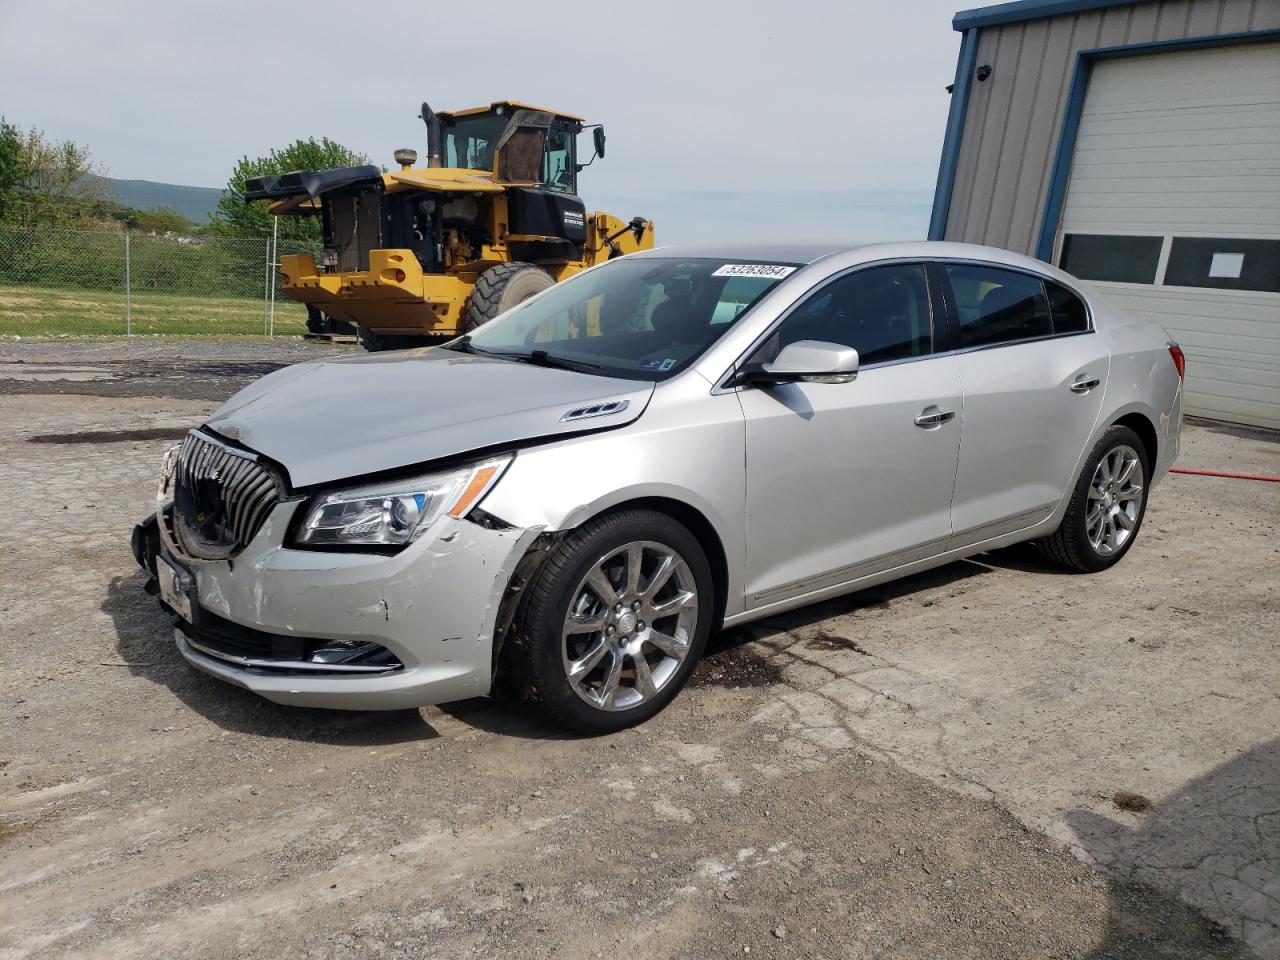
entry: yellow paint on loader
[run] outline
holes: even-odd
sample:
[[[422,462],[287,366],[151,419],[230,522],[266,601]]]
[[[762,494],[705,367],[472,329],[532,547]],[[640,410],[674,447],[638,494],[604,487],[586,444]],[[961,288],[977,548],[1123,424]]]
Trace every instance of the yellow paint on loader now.
[[[512,101],[500,101],[485,107],[434,115],[424,103],[424,119],[428,124],[489,117],[508,125],[492,150],[492,170],[432,165],[441,161],[431,155],[427,166],[411,166],[417,155],[399,169],[381,173],[381,193],[386,199],[408,191],[426,192],[442,205],[460,201],[473,210],[483,241],[446,227],[440,233],[440,271],[426,272],[412,249],[369,249],[365,269],[338,271],[333,263],[320,264],[310,255],[281,256],[282,288],[287,295],[337,319],[353,323],[378,336],[449,337],[465,332],[465,310],[476,283],[484,272],[502,263],[525,262],[537,265],[557,282],[605,260],[654,246],[654,223],[637,217],[629,223],[602,211],[584,216],[585,240],[579,247],[557,236],[511,232],[509,204],[510,190],[556,190],[535,177],[517,179],[518,172],[541,174],[548,133],[558,123],[575,137],[582,128],[581,118]],[[272,202],[270,212],[281,215],[320,215],[326,198],[302,193]],[[543,133],[534,169],[527,146],[517,153],[519,134],[538,129]],[[603,130],[597,130],[596,149],[603,148]],[[566,163],[576,161],[576,153],[569,152]],[[598,327],[598,315],[587,322]],[[541,129],[526,124],[543,122]],[[576,165],[573,184],[582,165]]]

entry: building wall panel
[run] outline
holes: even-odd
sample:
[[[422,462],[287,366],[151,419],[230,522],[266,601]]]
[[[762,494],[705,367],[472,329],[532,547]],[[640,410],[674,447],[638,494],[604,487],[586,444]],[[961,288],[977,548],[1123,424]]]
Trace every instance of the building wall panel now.
[[[977,64],[989,64],[994,71],[986,82],[973,82],[956,168],[956,177],[947,219],[946,239],[988,244],[1033,255],[1076,57],[1084,49],[1280,28],[1280,4],[1273,0],[1145,0],[1136,4],[983,28],[979,35]]]

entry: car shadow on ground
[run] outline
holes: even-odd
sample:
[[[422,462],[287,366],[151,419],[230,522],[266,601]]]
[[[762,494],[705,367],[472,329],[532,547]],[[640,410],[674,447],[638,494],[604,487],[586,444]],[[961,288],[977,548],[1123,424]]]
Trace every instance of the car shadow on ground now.
[[[730,629],[713,638],[708,650],[708,657],[754,640],[770,638],[780,634],[814,627],[823,621],[864,611],[888,607],[892,602],[917,594],[952,587],[972,578],[989,574],[993,565],[984,562],[987,554],[979,558],[963,560],[858,591],[769,616],[740,628]]]
[[[311,709],[275,704],[243,689],[204,674],[187,664],[175,647],[171,620],[155,599],[144,592],[145,574],[139,571],[112,578],[100,608],[113,620],[119,659],[131,673],[167,688],[191,709],[225,730],[266,737],[351,746],[375,746],[434,738],[439,735],[419,710],[365,712]]]
[[[1112,908],[1104,942],[1090,960],[1166,957],[1161,942],[1193,947],[1195,955],[1221,958],[1280,957],[1280,739],[1274,739],[1235,757],[1155,804],[1133,794],[1116,794],[1113,817],[1082,809],[1066,814],[1066,820],[1079,839],[1079,845],[1111,877]],[[1134,928],[1133,917],[1140,913],[1151,914],[1153,905],[1163,921],[1162,929],[1149,939]]]

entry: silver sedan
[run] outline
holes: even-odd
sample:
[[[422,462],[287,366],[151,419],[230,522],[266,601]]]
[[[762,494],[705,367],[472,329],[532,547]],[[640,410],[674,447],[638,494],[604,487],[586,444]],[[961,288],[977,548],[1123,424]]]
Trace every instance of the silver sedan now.
[[[670,701],[688,678],[713,631],[1025,540],[1071,571],[1105,570],[1133,547],[1151,491],[1177,455],[1184,359],[1163,328],[1134,320],[1047,264],[994,249],[943,243],[909,243],[841,249],[662,249],[616,260],[563,282],[444,347],[299,364],[270,375],[236,395],[167,457],[156,514],[135,531],[135,554],[153,574],[183,657],[201,670],[285,704],[361,709],[410,708],[487,694],[498,678],[574,730],[610,731],[643,721]]]

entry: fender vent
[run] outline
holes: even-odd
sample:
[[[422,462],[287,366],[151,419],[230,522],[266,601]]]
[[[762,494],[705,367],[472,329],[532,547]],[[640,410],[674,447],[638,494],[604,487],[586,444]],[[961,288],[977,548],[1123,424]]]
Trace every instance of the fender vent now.
[[[565,412],[560,419],[560,423],[615,414],[627,410],[630,400],[622,399],[573,408]]]

